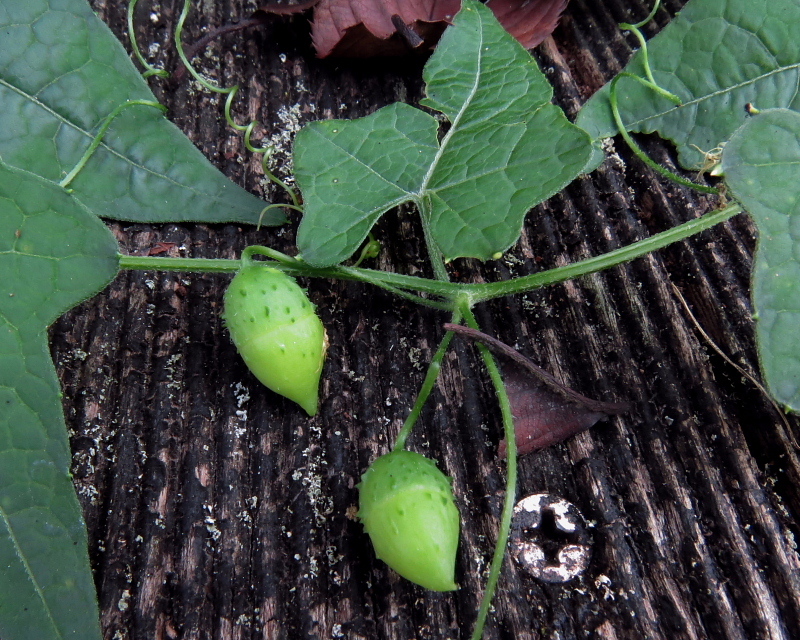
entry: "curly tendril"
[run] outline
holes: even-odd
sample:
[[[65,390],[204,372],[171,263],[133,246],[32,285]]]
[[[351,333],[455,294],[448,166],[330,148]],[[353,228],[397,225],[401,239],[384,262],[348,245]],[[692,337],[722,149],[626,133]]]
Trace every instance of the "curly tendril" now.
[[[130,0],[127,12],[127,25],[129,38],[133,52],[138,61],[146,70],[141,74],[145,79],[149,77],[154,76],[165,78],[169,77],[169,73],[164,69],[154,66],[147,61],[141,51],[138,45],[135,33],[134,24],[134,20],[135,10],[139,0]]]
[[[266,153],[271,150],[271,147],[258,148],[253,146],[251,139],[252,133],[259,123],[255,120],[246,125],[241,125],[235,122],[231,113],[232,103],[240,88],[238,84],[230,87],[220,87],[202,76],[192,65],[185,52],[182,39],[183,29],[191,7],[191,0],[185,0],[175,28],[175,44],[178,55],[183,64],[196,81],[209,91],[216,93],[227,95],[224,110],[226,122],[235,130],[244,134],[245,147],[252,153]]]
[[[638,145],[629,134],[622,120],[618,105],[617,92],[617,84],[622,77],[630,78],[640,83],[676,105],[681,107],[681,99],[676,95],[658,85],[653,75],[650,64],[647,43],[640,29],[654,17],[660,5],[660,0],[656,0],[652,9],[648,16],[640,22],[634,24],[620,23],[620,28],[631,31],[640,43],[640,49],[645,78],[626,72],[621,72],[611,81],[609,89],[609,101],[615,123],[622,137],[636,156],[649,167],[661,175],[672,181],[704,193],[718,194],[719,190],[715,188],[701,185],[680,176],[652,160]]]
[[[240,125],[234,119],[232,113],[232,105],[240,87],[236,85],[227,88],[219,86],[201,75],[192,65],[183,46],[182,34],[191,6],[191,0],[185,0],[176,25],[174,39],[178,55],[186,69],[199,84],[210,92],[227,95],[224,107],[225,122],[238,132],[243,133],[244,147],[253,154],[262,154],[262,170],[267,180],[284,190],[293,203],[285,206],[303,212],[298,196],[288,184],[279,178],[268,168],[267,163],[274,149],[272,145],[257,147],[253,144],[252,135],[259,123],[254,120],[246,125]],[[151,64],[146,60],[137,43],[134,26],[134,15],[139,0],[129,0],[127,15],[128,33],[134,55],[145,70],[142,75],[145,79],[152,76],[169,77],[169,72]],[[283,206],[285,205],[271,205],[263,210],[261,216],[274,206]],[[75,177],[71,175],[70,180]]]

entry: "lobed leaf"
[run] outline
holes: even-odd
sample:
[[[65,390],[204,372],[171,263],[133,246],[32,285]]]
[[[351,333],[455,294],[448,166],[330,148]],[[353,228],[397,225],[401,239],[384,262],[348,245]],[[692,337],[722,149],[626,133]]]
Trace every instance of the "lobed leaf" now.
[[[87,539],[81,512],[70,477],[71,454],[61,405],[59,385],[49,351],[47,328],[62,312],[107,285],[118,270],[117,243],[104,224],[77,204],[64,190],[36,176],[0,165],[0,297],[0,568],[0,635],[4,640],[97,639],[101,638],[95,592],[87,551]]]
[[[797,336],[800,323],[800,113],[785,109],[776,109],[763,112],[747,121],[730,139],[723,150],[722,165],[730,192],[753,217],[759,231],[753,274],[752,291],[757,340],[763,373],[769,390],[777,400],[794,411],[800,411],[800,341]]]
[[[627,77],[620,78],[617,88],[621,117],[629,131],[645,133],[657,132],[677,145],[680,163],[686,168],[699,169],[703,164],[706,154],[726,141],[748,116],[744,106],[750,103],[761,109],[781,107],[798,110],[800,106],[800,4],[795,0],[690,0],[679,14],[648,45],[651,67],[656,83],[680,97],[683,104],[678,107],[635,80]],[[576,123],[587,130],[595,141],[618,134],[609,103],[609,86],[605,85],[585,104]],[[644,78],[643,53],[637,52],[626,67],[626,71]],[[602,162],[602,154],[597,152],[589,168],[594,168]]]
[[[527,52],[500,25],[489,10],[479,3],[467,0],[424,70],[428,96],[422,104],[443,113],[451,124],[439,141],[439,122],[433,116],[407,105],[390,105],[361,120],[314,122],[297,133],[294,151],[295,175],[304,197],[305,211],[298,233],[298,245],[305,260],[320,267],[335,264],[351,257],[382,213],[406,201],[417,204],[433,242],[446,259],[473,257],[486,260],[509,247],[518,239],[526,212],[568,184],[582,171],[591,153],[587,134],[568,122],[562,111],[550,103],[552,89]]]
[[[7,164],[57,183],[79,162],[109,113],[128,100],[156,100],[112,33],[83,0],[0,0],[0,105],[0,159]],[[153,107],[137,106],[127,109],[115,118],[95,153],[71,185],[75,200],[98,216],[138,222],[176,222],[185,221],[257,223],[264,203],[224,177],[174,125]],[[275,211],[265,214],[264,224],[279,224],[285,220]]]

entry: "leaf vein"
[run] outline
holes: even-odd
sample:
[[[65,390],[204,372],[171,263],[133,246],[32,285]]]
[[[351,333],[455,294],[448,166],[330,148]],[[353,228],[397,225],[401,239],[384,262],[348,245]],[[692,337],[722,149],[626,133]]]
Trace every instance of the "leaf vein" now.
[[[311,131],[325,142],[330,144],[340,151],[351,160],[355,162],[374,176],[378,178],[387,184],[396,188],[407,196],[407,199],[413,197],[413,193],[408,191],[401,186],[390,180],[376,171],[373,167],[367,164],[362,160],[330,138],[323,135],[313,127]]]
[[[483,68],[483,47],[484,37],[483,32],[481,29],[477,47],[478,57],[477,64],[478,68],[471,88],[459,111],[451,122],[451,126],[443,138],[435,155],[422,181],[419,189],[417,193],[418,197],[423,198],[427,189],[428,185],[442,158],[447,148],[449,141],[458,129],[458,125],[464,114],[472,103],[478,90],[482,76]]]
[[[36,580],[32,570],[25,557],[19,544],[5,510],[0,504],[0,516],[8,532],[8,535],[16,554],[23,566],[34,587],[35,592],[39,597],[45,610],[48,619],[58,637],[63,637],[55,622],[54,618],[41,587]]]

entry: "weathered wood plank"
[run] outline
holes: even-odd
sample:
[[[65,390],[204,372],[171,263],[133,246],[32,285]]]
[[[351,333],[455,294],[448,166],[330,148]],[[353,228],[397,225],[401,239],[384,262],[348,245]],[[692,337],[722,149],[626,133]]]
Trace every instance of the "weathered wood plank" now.
[[[60,321],[52,332],[73,444],[75,481],[85,509],[107,639],[467,638],[473,623],[503,499],[503,463],[498,461],[499,414],[473,347],[456,339],[436,394],[411,442],[415,448],[436,457],[453,479],[465,525],[457,572],[462,589],[452,594],[430,594],[401,580],[374,558],[360,525],[352,519],[358,478],[374,456],[386,451],[410,406],[447,318],[353,283],[307,282],[331,338],[319,416],[309,420],[296,407],[259,386],[237,357],[218,316],[227,277],[131,272]],[[681,291],[703,328],[741,367],[758,371],[747,292],[755,231],[742,216],[690,240],[611,271],[482,306],[477,312],[484,329],[518,348],[586,396],[633,401],[635,409],[567,442],[521,460],[519,496],[544,492],[572,501],[590,524],[593,560],[581,577],[562,585],[540,582],[508,560],[487,638],[790,639],[800,630],[800,559],[797,552],[800,462],[777,416],[763,396],[706,344],[674,295],[673,284]],[[225,37],[201,62],[209,75],[244,85],[237,113],[264,121],[267,134],[287,148],[286,127],[320,118],[361,116],[395,100],[419,100],[421,61],[338,62],[313,60],[304,17]],[[618,155],[531,214],[519,245],[497,264],[453,263],[455,278],[492,280],[540,270],[609,250],[702,214],[713,202],[659,182],[621,147]],[[637,3],[573,1],[555,36],[535,53],[556,88],[556,99],[570,114],[624,63],[632,50],[615,23],[645,15],[648,8]],[[184,83],[156,88],[175,122],[233,179],[267,198],[279,197],[261,178],[258,162],[243,152],[240,138],[222,125],[218,101]],[[158,242],[175,243],[170,255],[233,257],[254,241],[292,252],[293,229],[113,224],[125,252],[145,253]],[[427,273],[414,220],[402,212],[380,223],[381,269]],[[159,43],[155,58],[173,69],[176,58],[168,39],[182,2],[142,2],[141,41]],[[256,4],[233,0],[202,3],[188,28],[187,42],[234,17],[245,16]],[[121,36],[127,1],[95,0],[93,6]],[[650,140],[647,147],[658,161],[671,162],[670,147]]]

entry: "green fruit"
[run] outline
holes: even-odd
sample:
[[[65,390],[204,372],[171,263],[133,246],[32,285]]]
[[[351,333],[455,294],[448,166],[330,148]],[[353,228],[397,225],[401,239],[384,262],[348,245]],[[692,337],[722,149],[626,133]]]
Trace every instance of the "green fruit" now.
[[[372,542],[377,556],[403,577],[428,589],[439,591],[449,591],[457,588],[454,578],[460,521],[449,478],[438,469],[433,461],[419,454],[400,449],[380,457],[372,463],[362,477],[359,487],[359,516]]]
[[[237,273],[225,293],[223,317],[236,347],[248,367],[265,386],[297,403],[310,415],[316,415],[318,402],[318,387],[327,345],[325,330],[306,294],[293,279],[280,271],[262,264],[250,263]]]

